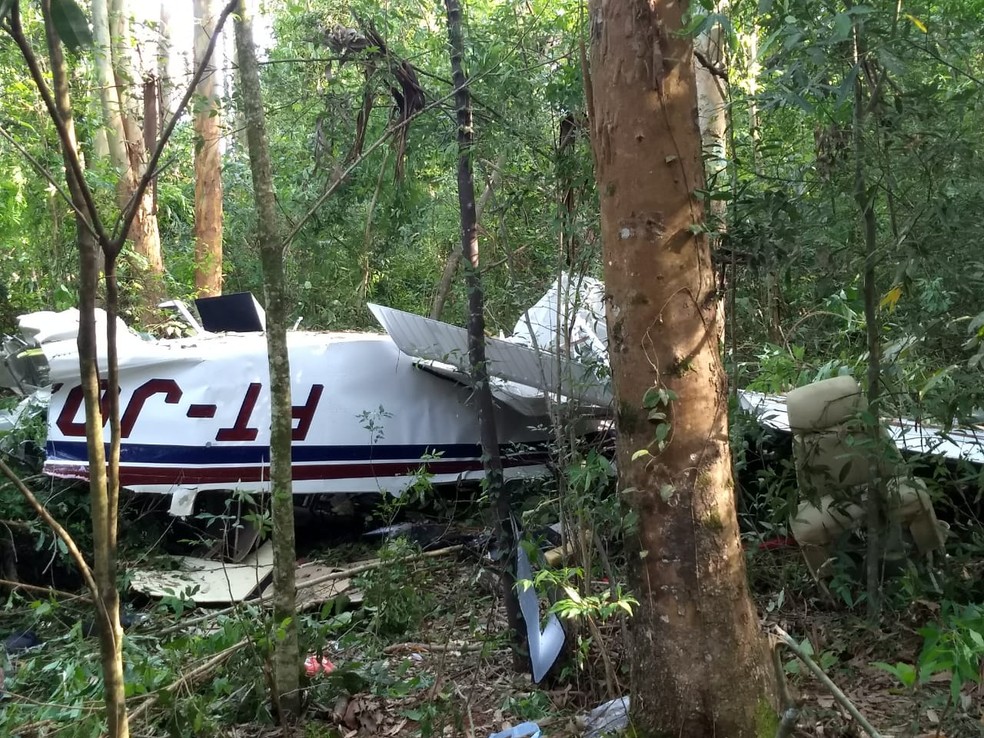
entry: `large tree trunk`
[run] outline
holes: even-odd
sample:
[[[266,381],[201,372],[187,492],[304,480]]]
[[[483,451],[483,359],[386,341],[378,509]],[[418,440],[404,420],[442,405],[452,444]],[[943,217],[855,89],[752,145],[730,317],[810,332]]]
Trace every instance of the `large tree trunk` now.
[[[610,356],[617,403],[619,482],[639,520],[630,540],[634,587],[641,605],[632,621],[631,674],[633,722],[640,735],[734,738],[775,735],[774,674],[749,593],[737,523],[728,441],[726,379],[719,354],[723,323],[704,225],[703,201],[693,193],[704,186],[691,41],[679,32],[687,4],[664,0],[592,1],[592,124],[601,208],[606,286],[609,297]]]
[[[109,738],[127,738],[129,732],[125,700],[122,651],[122,630],[119,617],[120,598],[116,585],[117,564],[116,559],[117,518],[115,485],[118,456],[106,457],[100,401],[100,380],[97,359],[95,308],[99,277],[101,247],[81,216],[89,212],[90,223],[96,220],[89,210],[79,182],[69,161],[78,157],[65,61],[51,15],[50,0],[42,2],[51,68],[54,101],[59,118],[64,122],[68,135],[63,147],[68,188],[76,213],[80,271],[79,284],[79,321],[78,344],[81,380],[85,407],[87,448],[90,465],[90,502],[93,536],[93,569],[100,648]],[[115,414],[114,425],[118,426],[118,404],[111,403],[110,413]]]
[[[216,93],[216,78],[215,65],[211,64],[198,87],[198,100],[194,123],[197,141],[195,152],[195,283],[197,292],[204,296],[220,295],[222,290],[223,231],[222,227],[223,207],[223,192],[221,175],[220,144],[221,139],[219,109]],[[194,0],[195,24],[195,68],[201,66],[208,42],[215,30],[215,13],[213,0]]]
[[[509,494],[504,479],[485,350],[484,296],[479,268],[479,250],[472,161],[473,137],[473,119],[469,91],[463,68],[462,10],[458,0],[446,0],[446,6],[452,74],[457,115],[458,160],[457,179],[461,234],[461,252],[467,268],[466,280],[469,308],[468,333],[469,360],[475,400],[478,406],[479,429],[487,491],[496,504],[499,549],[502,554],[501,579],[508,623],[518,643],[522,636],[518,598],[515,589],[516,580],[511,565],[515,548]],[[514,648],[514,665],[519,668],[521,661],[521,649]]]
[[[284,269],[284,245],[281,239],[257,62],[250,17],[244,0],[239,1],[235,32],[240,75],[240,90],[245,122],[257,217],[257,226],[266,301],[266,329],[271,397],[270,480],[272,491],[272,534],[274,545],[274,628],[278,634],[274,649],[275,696],[282,720],[299,713],[299,676],[300,664],[295,605],[295,570],[296,564],[291,465],[292,417],[290,371],[287,341],[287,313],[288,299]]]

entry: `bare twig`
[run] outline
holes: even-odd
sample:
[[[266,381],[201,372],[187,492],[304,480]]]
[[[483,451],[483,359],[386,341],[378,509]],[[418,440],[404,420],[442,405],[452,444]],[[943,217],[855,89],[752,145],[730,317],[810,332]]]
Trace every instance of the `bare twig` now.
[[[169,685],[154,692],[147,696],[146,700],[130,713],[128,720],[133,724],[140,717],[149,710],[152,705],[156,703],[161,694],[174,691],[185,685],[190,685],[196,680],[210,673],[222,664],[225,660],[248,644],[248,640],[244,639],[221,651],[199,666],[186,673]]]
[[[937,52],[929,47],[929,45],[923,46],[908,40],[905,41],[908,45],[924,53],[953,71],[980,86],[984,87],[984,81],[966,70],[946,60]]]
[[[75,204],[70,197],[58,183],[50,172],[42,166],[40,162],[4,128],[0,125],[0,135],[13,145],[18,151],[34,168],[40,175],[54,187],[57,192],[68,204],[91,233],[95,236],[97,235],[93,229],[91,224],[85,214],[78,210]]]
[[[64,119],[59,112],[54,98],[45,80],[45,76],[21,25],[19,4],[15,1],[9,16],[9,22],[4,28],[14,41],[28,66],[31,77],[39,92],[51,119],[56,128],[68,168],[68,175],[76,181],[90,216],[89,221],[95,234],[101,239],[105,237],[105,232],[98,215],[92,193],[85,180],[81,164],[73,144],[72,138]]]
[[[50,587],[43,587],[22,583],[16,581],[0,578],[0,586],[8,587],[13,590],[18,589],[39,594],[73,600],[91,601],[91,597],[84,595],[74,594],[61,590]]]
[[[792,698],[786,678],[779,650],[779,644],[774,636],[770,636],[769,641],[775,675],[779,690],[781,718],[774,738],[789,738],[797,723],[799,715],[799,706]]]
[[[297,589],[307,588],[335,580],[347,578],[372,570],[393,564],[406,563],[444,556],[464,550],[464,545],[456,545],[418,554],[392,559],[378,559],[343,570],[336,571],[314,579],[298,584]]]
[[[34,526],[30,523],[23,521],[4,519],[0,519],[0,526],[10,528],[14,528],[19,530],[32,531],[34,530]]]
[[[482,651],[486,644],[481,642],[463,643],[457,643],[449,641],[446,643],[418,643],[412,642],[392,644],[383,649],[383,653],[388,655],[403,652],[447,652],[451,651],[464,652]]]
[[[98,603],[102,602],[90,568],[84,557],[68,531],[58,523],[20,478],[4,461],[0,458],[0,472],[14,485],[40,518],[46,523],[65,545],[70,555],[75,562],[94,599]]]
[[[694,49],[694,56],[703,67],[712,75],[726,82],[728,81],[728,74],[726,69],[713,63],[700,51]]]
[[[774,629],[779,641],[793,652],[796,657],[800,659],[820,682],[825,686],[834,698],[858,723],[865,732],[872,738],[884,738],[859,711],[844,693],[787,632],[777,625]]]

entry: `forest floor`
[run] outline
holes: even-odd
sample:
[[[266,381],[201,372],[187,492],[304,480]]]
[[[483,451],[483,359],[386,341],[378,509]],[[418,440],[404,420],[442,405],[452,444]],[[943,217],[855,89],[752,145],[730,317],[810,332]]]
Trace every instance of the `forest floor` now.
[[[526,721],[535,721],[545,736],[585,736],[587,711],[612,698],[627,693],[627,683],[607,684],[598,647],[591,646],[578,667],[576,658],[535,686],[527,673],[514,671],[509,646],[496,636],[506,628],[505,616],[497,600],[473,567],[434,562],[427,566],[427,590],[441,604],[414,633],[385,647],[394,665],[400,662],[430,686],[397,698],[386,698],[371,690],[334,701],[320,702],[318,687],[313,688],[306,716],[295,735],[382,736],[412,735],[481,738]],[[874,662],[915,663],[922,644],[919,628],[939,615],[936,603],[918,600],[907,612],[890,613],[880,628],[869,627],[861,614],[830,604],[815,590],[794,591],[787,587],[755,592],[766,629],[775,623],[801,641],[844,694],[885,738],[954,738],[984,735],[979,694],[964,688],[957,706],[950,701],[950,674],[941,672],[917,689],[907,688]],[[795,736],[861,736],[865,733],[824,686],[789,653],[783,657],[791,693],[801,709]],[[796,549],[758,553],[750,564],[759,583],[781,575],[800,585],[806,575]],[[606,650],[619,676],[625,674],[620,627],[612,622],[603,629]],[[229,730],[228,736],[252,737],[282,735],[279,730],[242,726]]]
[[[308,617],[305,655],[319,651],[332,662],[333,671],[307,680],[303,718],[290,735],[305,737],[407,736],[481,738],[526,721],[537,722],[545,738],[586,735],[585,714],[591,709],[628,691],[621,624],[616,618],[601,625],[602,641],[586,645],[576,627],[569,628],[570,652],[540,685],[534,685],[527,669],[514,670],[511,648],[502,636],[507,624],[496,584],[479,554],[468,550],[410,563],[396,559],[351,583],[364,596],[361,606],[330,606]],[[898,738],[958,738],[983,735],[980,694],[965,686],[956,702],[950,699],[950,675],[943,671],[913,689],[874,663],[915,663],[923,642],[919,629],[939,617],[939,604],[918,598],[908,608],[889,611],[878,629],[865,624],[862,609],[829,602],[809,580],[795,548],[756,552],[749,557],[750,577],[766,630],[778,624],[799,642],[882,736]],[[247,632],[256,625],[256,611],[248,608],[201,623],[202,611],[188,612],[174,602],[161,604],[133,602],[152,616],[129,633],[137,658],[128,679],[145,683],[133,695],[134,735],[260,737],[286,735],[273,725],[259,673],[265,671],[263,645]],[[95,639],[64,633],[69,618],[36,603],[23,609],[21,622],[41,629],[47,642],[34,658],[36,675],[6,695],[8,707],[17,705],[24,717],[12,726],[14,736],[89,735],[73,731],[71,715],[99,713],[91,676],[79,679],[85,694],[72,711],[32,713],[29,707],[68,701],[65,693],[46,693],[44,673],[61,673],[61,684],[95,657]],[[864,733],[828,689],[787,652],[782,655],[791,692],[801,709],[795,736],[860,736]],[[315,547],[308,557],[335,566],[377,554],[371,546],[346,544]],[[235,661],[209,672],[196,683],[180,684],[185,674],[242,638],[248,643]],[[181,685],[164,699],[162,685]],[[8,623],[15,614],[8,610],[1,618]]]

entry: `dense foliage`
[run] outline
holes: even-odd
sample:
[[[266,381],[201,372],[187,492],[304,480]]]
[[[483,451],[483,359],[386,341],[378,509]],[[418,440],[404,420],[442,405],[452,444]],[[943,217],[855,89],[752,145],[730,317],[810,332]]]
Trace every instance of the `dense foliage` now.
[[[690,29],[697,36],[719,23],[729,44],[725,64],[714,72],[728,102],[727,168],[700,194],[725,205],[715,261],[728,320],[725,353],[734,385],[774,393],[843,372],[863,377],[868,358],[863,282],[865,248],[857,189],[860,170],[876,224],[875,276],[886,412],[949,425],[980,421],[984,404],[984,218],[984,45],[977,30],[984,7],[978,0],[919,0],[911,5],[759,0],[722,7],[708,0],[693,5]],[[271,30],[261,64],[278,204],[287,229],[298,228],[287,261],[293,315],[306,329],[375,329],[368,301],[429,314],[448,258],[458,247],[457,144],[444,21],[439,5],[421,0],[268,0],[262,10]],[[588,132],[583,58],[592,28],[581,0],[478,1],[466,3],[466,67],[475,108],[476,189],[489,190],[479,226],[489,332],[507,331],[562,269],[600,275],[599,211]],[[55,131],[12,43],[0,37],[0,332],[11,332],[18,313],[76,305],[77,272],[72,211],[57,189],[64,180]],[[262,291],[249,166],[231,58],[225,60],[222,106],[226,292]],[[190,117],[180,122],[156,181],[157,207],[169,292],[180,298],[194,297],[194,134]],[[962,683],[974,681],[982,622],[970,584],[956,576],[945,583],[947,604],[925,637],[918,675],[906,661],[881,667],[910,687],[946,670]],[[556,520],[555,498],[565,495],[566,513],[608,543],[630,525],[610,490],[614,473],[605,458],[571,449],[539,515]],[[739,420],[732,429],[739,475],[757,499],[745,508],[745,533],[771,535],[797,501],[792,465]],[[112,166],[98,151],[99,107],[92,58],[84,50],[69,57],[86,175],[107,214],[117,207]],[[407,633],[427,619],[431,598],[386,607],[414,573],[397,568],[364,578],[372,638]],[[173,679],[189,645],[179,638],[161,649],[138,635],[127,644],[134,671],[147,674],[147,691]],[[72,662],[52,700],[90,713],[95,664]],[[50,487],[42,497],[77,534],[87,527],[85,498],[79,488]],[[242,690],[242,712],[265,713],[258,656],[252,685],[216,681],[213,702]],[[932,489],[980,495],[978,469],[931,469]],[[200,657],[256,634],[232,619],[193,650]],[[203,696],[173,718],[197,731],[225,720]],[[954,556],[980,557],[980,523],[957,516]],[[121,280],[131,319],[141,296],[141,262],[129,253]],[[568,602],[603,621],[626,602],[613,586],[611,598]],[[862,589],[855,573],[845,572],[830,585],[839,602],[853,609]],[[467,310],[461,267],[442,318],[462,325]],[[893,590],[892,606],[905,607],[925,593],[925,582],[912,577]],[[0,488],[1,517],[30,518],[12,488]],[[781,608],[787,589],[811,586],[782,573],[768,611]],[[39,13],[25,1],[24,25],[43,47]],[[378,685],[377,663],[360,654],[358,677]],[[326,619],[319,639],[349,632],[348,620]],[[35,524],[38,550],[57,558],[58,544]],[[51,673],[22,672],[22,684],[46,690]],[[578,666],[591,661],[591,639],[579,637]],[[408,91],[419,92],[421,104],[408,114]],[[142,79],[126,80],[140,96]]]

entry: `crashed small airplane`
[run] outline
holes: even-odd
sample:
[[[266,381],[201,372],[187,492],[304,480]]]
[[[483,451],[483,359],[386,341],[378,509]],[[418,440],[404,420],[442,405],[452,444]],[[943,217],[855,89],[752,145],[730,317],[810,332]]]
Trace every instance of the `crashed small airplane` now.
[[[386,333],[289,331],[293,399],[293,492],[298,495],[373,493],[401,494],[419,480],[422,472],[436,485],[482,479],[483,470],[477,413],[468,376],[467,335],[462,328],[378,305],[368,307]],[[196,301],[203,326],[179,303],[171,303],[192,327],[190,338],[153,340],[119,324],[121,435],[120,477],[122,486],[136,493],[170,495],[172,515],[192,515],[198,493],[205,491],[269,492],[269,391],[263,313],[250,294],[241,294]],[[505,472],[511,478],[544,476],[549,456],[551,403],[561,404],[583,434],[611,431],[612,392],[609,380],[603,285],[595,279],[562,277],[519,320],[510,338],[487,338],[487,357]],[[47,438],[43,471],[58,478],[87,479],[88,463],[77,348],[78,312],[72,311],[30,313],[19,318],[20,336],[6,338],[0,358],[0,384],[26,396],[17,410],[0,419],[0,428],[12,426],[29,407],[47,406]],[[984,432],[979,427],[946,431],[903,419],[886,422],[886,432],[903,454],[930,455],[980,465],[984,460]],[[789,524],[816,574],[822,571],[832,529],[847,530],[858,521],[805,500]],[[554,614],[540,630],[538,598],[531,587],[520,595],[527,625],[534,680],[539,681],[557,658],[566,636]],[[785,399],[739,391],[739,406],[766,428],[791,437],[797,429]],[[236,599],[224,569],[218,585],[201,589],[200,598]],[[945,533],[929,514],[932,532],[920,540],[926,550],[941,547]],[[517,548],[517,576],[531,579],[531,566],[522,547]],[[105,366],[105,315],[98,315],[100,365]],[[258,570],[249,570],[244,593],[259,587]],[[215,563],[197,562],[207,578]]]
[[[293,399],[293,472],[294,494],[371,493],[401,494],[425,473],[433,484],[445,484],[480,479],[483,475],[477,411],[470,398],[465,330],[376,304],[368,307],[388,333],[289,331]],[[197,493],[214,490],[269,492],[269,391],[263,311],[248,294],[196,300],[204,328],[178,303],[169,304],[183,313],[194,335],[184,338],[155,340],[142,336],[119,321],[121,437],[120,475],[122,487],[137,493],[171,495],[170,513],[179,516],[192,514]],[[505,471],[509,479],[545,474],[550,424],[547,397],[580,404],[585,432],[603,430],[611,396],[603,367],[568,358],[572,351],[587,349],[586,357],[603,351],[604,323],[600,282],[586,279],[573,287],[563,278],[523,316],[510,339],[488,338],[487,350]],[[40,401],[48,406],[44,472],[54,477],[88,479],[88,463],[77,347],[78,311],[30,313],[19,318],[20,336],[6,338],[0,384],[30,397],[21,406]],[[570,339],[557,342],[557,306],[561,291],[569,308]],[[97,314],[100,366],[105,367],[105,314]]]
[[[470,399],[466,331],[455,326],[371,303],[368,308],[387,333],[289,331],[293,405],[293,474],[295,494],[380,493],[401,494],[425,474],[436,485],[483,478],[477,411]],[[119,322],[122,485],[133,492],[170,495],[172,515],[191,515],[198,492],[216,490],[269,492],[269,394],[263,311],[248,293],[196,300],[204,327],[179,303],[168,304],[183,313],[194,335],[175,339],[148,339]],[[510,338],[487,338],[487,355],[506,476],[516,478],[544,475],[549,454],[550,401],[576,406],[580,432],[610,431],[611,386],[609,382],[603,284],[596,279],[563,276],[519,319]],[[20,336],[6,338],[0,370],[0,384],[29,397],[7,420],[9,425],[29,403],[48,405],[44,471],[51,476],[86,480],[88,467],[77,349],[78,312],[72,310],[26,314],[19,319]],[[943,430],[898,418],[887,422],[888,432],[901,452],[984,463],[984,432],[977,428]],[[789,434],[784,398],[740,391],[740,408],[756,417],[763,427]],[[104,315],[99,315],[100,361],[105,366]]]

